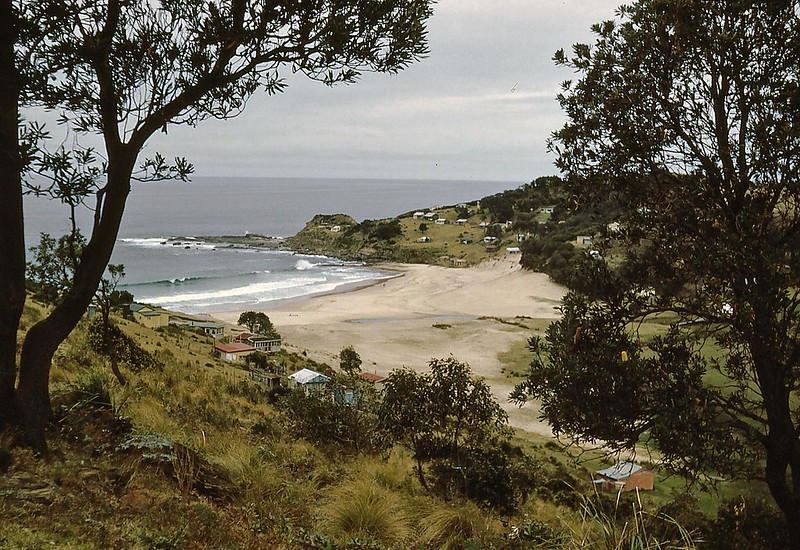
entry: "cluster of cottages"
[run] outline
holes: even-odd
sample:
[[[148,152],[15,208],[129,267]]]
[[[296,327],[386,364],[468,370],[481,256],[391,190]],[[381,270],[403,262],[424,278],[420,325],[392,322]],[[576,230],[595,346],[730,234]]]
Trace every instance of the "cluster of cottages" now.
[[[281,338],[278,336],[267,336],[254,334],[246,332],[242,332],[231,337],[229,342],[223,343],[215,343],[214,348],[215,355],[227,361],[234,362],[242,361],[249,355],[256,352],[266,353],[266,354],[280,351],[281,347]]]
[[[215,322],[142,304],[132,303],[129,307],[135,321],[150,328],[156,328],[169,326],[190,327],[215,338],[214,354],[221,359],[231,362],[243,362],[248,355],[257,352],[268,354],[281,351],[281,338],[277,336],[265,336],[242,331],[226,339],[224,324]],[[638,490],[652,490],[654,486],[654,477],[652,472],[632,462],[622,461],[611,467],[596,471],[593,482],[600,491],[623,492]],[[307,368],[303,368],[287,376],[288,389],[297,389],[309,395],[323,392],[331,381],[329,376]],[[278,386],[281,378],[280,374],[259,370],[251,370],[249,376],[252,380],[266,385],[271,388]],[[342,388],[334,397],[337,402],[352,404],[357,403],[357,391],[353,388]],[[359,376],[363,381],[379,387],[384,383],[385,377],[370,372],[362,372]]]
[[[224,324],[185,314],[173,312],[163,309],[143,304],[131,303],[128,307],[135,321],[140,324],[149,328],[159,328],[169,326],[190,327],[200,331],[216,339],[224,337],[225,332],[225,328]]]
[[[257,351],[264,353],[273,353],[281,350],[281,338],[277,336],[267,336],[244,332],[237,333],[226,337],[226,326],[222,323],[210,321],[206,319],[143,304],[131,303],[129,308],[134,320],[141,325],[154,329],[169,326],[191,328],[214,338],[214,354],[227,361],[234,362],[243,361],[246,356]]]

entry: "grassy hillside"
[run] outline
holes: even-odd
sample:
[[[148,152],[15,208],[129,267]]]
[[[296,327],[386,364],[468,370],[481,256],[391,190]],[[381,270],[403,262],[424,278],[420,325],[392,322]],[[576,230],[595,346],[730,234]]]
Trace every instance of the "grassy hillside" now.
[[[424,211],[435,215],[433,219],[415,218],[412,212],[391,219],[377,220],[366,220],[360,223],[345,215],[321,215],[314,218],[296,235],[288,240],[288,245],[295,250],[363,261],[394,261],[398,262],[452,265],[454,260],[461,260],[464,265],[474,265],[486,259],[500,255],[505,256],[507,246],[517,246],[517,239],[510,226],[500,230],[499,223],[495,228],[480,227],[486,223],[488,212],[473,203],[462,208],[454,207],[445,207]],[[487,244],[482,241],[487,234],[495,234],[499,239],[493,243],[496,250],[487,250]],[[445,223],[436,223],[436,219],[445,220]]]
[[[111,375],[104,358],[92,351],[84,321],[57,353],[52,369],[52,391],[55,417],[48,433],[52,454],[44,460],[12,445],[12,434],[0,434],[0,547],[13,549],[188,548],[605,548],[658,534],[661,540],[681,538],[670,519],[654,517],[658,509],[667,506],[686,528],[704,528],[707,537],[715,530],[689,497],[679,495],[680,481],[659,472],[656,491],[637,498],[627,493],[617,505],[611,497],[593,495],[589,471],[610,463],[597,453],[581,464],[553,441],[521,434],[516,441],[530,457],[533,478],[529,498],[504,516],[479,502],[430,494],[417,481],[411,456],[400,446],[372,455],[335,442],[315,440],[302,425],[302,411],[287,406],[288,400],[249,380],[247,371],[210,357],[211,340],[200,334],[169,329],[151,330],[120,319],[121,328],[153,356],[155,366],[144,370],[125,368],[128,384],[123,387]],[[304,366],[330,372],[330,367],[309,361],[302,355],[283,353],[272,359],[290,372]],[[525,358],[523,350],[513,350],[502,358],[511,374]],[[40,305],[26,307],[24,327],[43,314]],[[714,509],[707,496],[705,508]]]
[[[528,184],[466,204],[433,208],[402,214],[390,219],[357,221],[344,214],[316,216],[297,234],[287,240],[287,245],[294,250],[369,262],[382,261],[467,266],[492,258],[505,256],[509,247],[521,249],[520,262],[524,267],[546,273],[558,283],[566,283],[573,273],[576,260],[592,246],[582,238],[603,235],[608,232],[608,225],[618,213],[618,207],[612,200],[599,204],[574,204],[564,190],[562,180],[556,177],[541,177]]]

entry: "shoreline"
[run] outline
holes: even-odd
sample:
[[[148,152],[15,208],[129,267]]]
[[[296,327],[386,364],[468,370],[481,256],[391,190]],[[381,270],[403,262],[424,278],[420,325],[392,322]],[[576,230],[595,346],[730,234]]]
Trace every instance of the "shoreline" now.
[[[246,311],[262,311],[267,312],[272,309],[321,297],[340,294],[345,294],[383,283],[390,280],[403,277],[404,273],[398,270],[394,270],[378,266],[371,266],[378,270],[387,272],[387,276],[370,279],[365,279],[357,281],[344,283],[338,285],[332,289],[286,298],[279,298],[255,305],[250,308],[235,310],[228,309],[210,310],[206,311],[200,314],[214,317],[218,314],[225,315],[235,311],[240,313]]]
[[[256,309],[266,313],[283,337],[287,349],[305,353],[313,359],[338,368],[338,353],[344,347],[353,346],[362,358],[363,371],[384,375],[397,368],[407,367],[424,372],[430,359],[452,355],[458,360],[469,364],[474,374],[485,379],[492,388],[494,396],[507,413],[512,427],[539,434],[552,435],[550,428],[538,420],[538,409],[533,403],[521,408],[508,402],[508,393],[520,379],[510,377],[503,369],[519,370],[527,365],[524,350],[530,337],[560,315],[556,308],[567,289],[550,281],[547,275],[522,270],[517,261],[502,259],[467,268],[452,268],[419,264],[376,264],[377,269],[398,272],[395,276],[336,290]],[[210,314],[224,322],[235,325],[241,310],[215,312]],[[518,357],[515,364],[509,365],[500,360],[502,353]]]

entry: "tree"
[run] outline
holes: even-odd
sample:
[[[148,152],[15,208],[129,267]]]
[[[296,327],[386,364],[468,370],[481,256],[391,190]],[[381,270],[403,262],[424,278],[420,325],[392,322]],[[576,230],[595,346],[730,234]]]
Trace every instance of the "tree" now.
[[[237,324],[247,327],[249,331],[255,334],[264,336],[275,337],[279,336],[277,332],[268,316],[263,312],[247,311],[240,314]]]
[[[395,441],[399,441],[412,452],[415,460],[418,479],[424,487],[429,488],[422,464],[435,460],[447,459],[451,468],[464,467],[463,460],[471,449],[480,449],[493,439],[505,435],[507,427],[507,415],[493,398],[490,388],[482,379],[473,377],[468,365],[459,362],[453,356],[443,359],[432,359],[429,364],[430,373],[421,373],[405,368],[393,371],[384,382],[384,397],[380,415],[382,426],[391,434]]]
[[[259,351],[255,351],[245,356],[245,364],[254,368],[259,369],[268,370],[272,371],[274,369],[270,369],[269,359],[267,354],[263,353]]]
[[[380,423],[379,418],[380,397],[377,390],[369,383],[359,381],[354,385],[352,381],[338,375],[334,375],[326,386],[319,391],[307,393],[299,389],[288,393],[280,402],[290,413],[290,420],[298,434],[317,444],[334,445],[359,453],[375,454],[384,452],[391,443]]]
[[[47,303],[57,304],[70,288],[73,276],[78,263],[78,258],[86,242],[79,230],[62,236],[57,240],[46,233],[41,233],[39,244],[35,247],[31,247],[32,259],[27,265],[28,278],[34,297]]]
[[[132,180],[186,179],[193,169],[183,158],[171,163],[158,154],[143,160],[139,158],[150,136],[175,124],[195,125],[208,118],[230,118],[242,112],[248,98],[259,89],[278,94],[287,86],[281,74],[290,70],[330,84],[355,81],[362,71],[396,72],[427,53],[425,21],[431,12],[430,0],[378,0],[367,3],[351,0],[257,2],[245,0],[219,0],[200,4],[184,0],[83,2],[0,0],[0,202],[5,210],[0,222],[0,282],[5,293],[0,308],[0,420],[21,426],[30,445],[45,450],[44,430],[50,414],[49,371],[52,354],[77,323],[95,292],[113,250]],[[16,368],[16,334],[25,298],[24,228],[22,214],[23,172],[32,170],[50,179],[52,185],[26,184],[29,190],[63,200],[73,211],[91,200],[95,216],[68,290],[50,314],[27,332]],[[104,147],[101,155],[90,148],[46,150],[47,133],[36,123],[19,126],[19,105],[59,110],[62,121],[74,135],[98,134]]]
[[[348,346],[341,349],[339,356],[341,370],[350,377],[356,377],[361,371],[361,367],[362,361],[360,356],[356,350],[351,346]]]
[[[542,413],[557,433],[570,435],[580,442],[601,440],[614,449],[631,449],[638,441],[656,445],[667,465],[694,478],[713,473],[764,480],[791,528],[794,547],[800,547],[800,409],[800,322],[800,186],[800,2],[640,0],[619,11],[621,20],[594,25],[595,45],[576,44],[571,55],[557,51],[556,62],[579,73],[577,82],[566,82],[558,99],[569,120],[549,142],[574,196],[592,200],[615,197],[624,209],[614,268],[603,259],[585,259],[574,290],[563,300],[563,317],[549,328],[545,338],[530,341],[535,355],[529,378],[514,394],[519,399],[531,396],[542,399]],[[642,338],[636,330],[641,322],[656,314],[672,324],[655,339]]]
[[[394,219],[389,221],[379,223],[369,234],[370,238],[377,240],[388,241],[400,236],[404,233],[400,224],[399,220]]]

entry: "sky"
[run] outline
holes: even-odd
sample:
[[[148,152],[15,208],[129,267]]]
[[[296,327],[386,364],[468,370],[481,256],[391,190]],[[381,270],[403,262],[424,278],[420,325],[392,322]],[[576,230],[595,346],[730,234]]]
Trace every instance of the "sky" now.
[[[546,139],[566,121],[555,98],[561,81],[575,77],[569,70],[555,66],[551,58],[557,49],[592,40],[590,24],[612,18],[620,0],[439,0],[428,24],[429,56],[395,75],[366,73],[356,84],[329,87],[294,74],[282,95],[256,94],[240,117],[226,121],[207,120],[196,128],[170,127],[168,135],[155,135],[146,149],[170,156],[182,155],[195,164],[197,176],[248,176],[487,180],[527,182],[538,176],[556,173],[552,156],[546,152]]]

